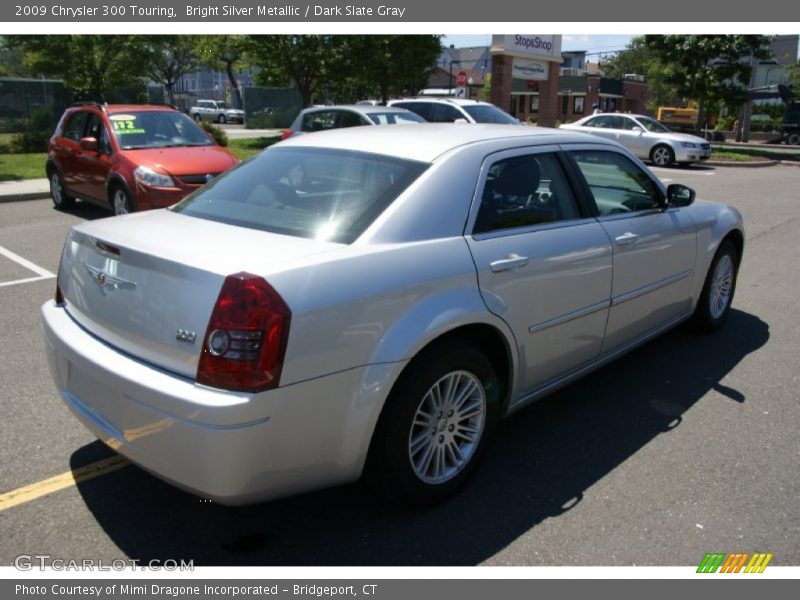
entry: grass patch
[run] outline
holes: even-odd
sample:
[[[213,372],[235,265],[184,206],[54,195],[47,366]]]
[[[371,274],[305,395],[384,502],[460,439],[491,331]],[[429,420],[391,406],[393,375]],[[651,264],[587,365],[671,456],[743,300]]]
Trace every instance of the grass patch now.
[[[46,178],[45,166],[47,158],[47,153],[32,153],[30,154],[0,154],[0,181],[15,181],[29,179]]]
[[[265,148],[279,141],[281,136],[274,136],[272,137],[264,137],[237,139],[231,139],[227,148],[241,160],[245,160],[259,153]]]
[[[772,160],[795,161],[800,161],[800,152],[781,152],[768,149],[752,148],[741,148],[721,147],[712,145],[713,150],[711,160],[718,159],[737,161],[747,161],[756,158],[763,158]]]

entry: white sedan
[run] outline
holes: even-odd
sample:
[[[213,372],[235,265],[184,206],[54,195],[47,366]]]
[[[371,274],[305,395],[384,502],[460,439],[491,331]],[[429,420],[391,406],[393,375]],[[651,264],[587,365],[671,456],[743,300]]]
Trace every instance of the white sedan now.
[[[564,129],[578,131],[618,142],[627,148],[642,160],[648,160],[657,166],[663,167],[675,164],[686,164],[707,160],[711,155],[710,143],[700,137],[673,132],[651,117],[633,114],[610,113],[588,116],[573,123],[560,125]]]
[[[733,207],[694,200],[694,191],[675,182],[666,188],[639,160],[618,144],[562,130],[477,124],[467,127],[423,123],[413,127],[355,127],[290,138],[229,171],[173,207],[80,223],[68,234],[59,270],[55,298],[42,307],[44,337],[53,380],[68,408],[101,440],[139,465],[178,486],[221,503],[247,503],[356,480],[364,474],[377,490],[407,504],[428,503],[446,498],[469,478],[485,449],[495,422],[688,319],[707,330],[720,326],[729,314],[744,243],[742,218]]]

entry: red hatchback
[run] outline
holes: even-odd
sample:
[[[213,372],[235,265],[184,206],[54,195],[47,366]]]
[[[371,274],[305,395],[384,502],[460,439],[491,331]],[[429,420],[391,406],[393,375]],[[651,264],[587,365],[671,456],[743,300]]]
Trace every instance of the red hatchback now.
[[[50,141],[46,170],[55,207],[61,209],[71,207],[76,197],[111,209],[116,214],[170,206],[239,162],[235,156],[215,142],[186,115],[171,107],[160,105],[103,105],[95,103],[81,103],[66,109]]]

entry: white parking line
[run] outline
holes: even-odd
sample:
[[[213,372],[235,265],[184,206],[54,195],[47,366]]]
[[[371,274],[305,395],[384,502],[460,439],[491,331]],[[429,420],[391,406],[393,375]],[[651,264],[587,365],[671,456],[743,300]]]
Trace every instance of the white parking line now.
[[[37,274],[37,277],[33,277],[16,280],[8,282],[1,282],[0,287],[2,287],[31,282],[55,278],[56,275],[28,260],[14,253],[0,245],[0,254],[13,261],[25,268]]]

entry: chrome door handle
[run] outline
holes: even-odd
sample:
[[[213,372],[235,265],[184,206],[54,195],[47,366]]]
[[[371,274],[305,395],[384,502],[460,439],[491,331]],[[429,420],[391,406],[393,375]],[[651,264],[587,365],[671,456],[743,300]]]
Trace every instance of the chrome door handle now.
[[[638,235],[630,232],[627,232],[615,238],[615,243],[619,246],[625,246],[634,244],[638,241],[639,237]]]
[[[520,267],[527,265],[529,261],[528,257],[524,257],[513,253],[510,254],[504,259],[497,260],[490,263],[491,270],[496,273]]]

